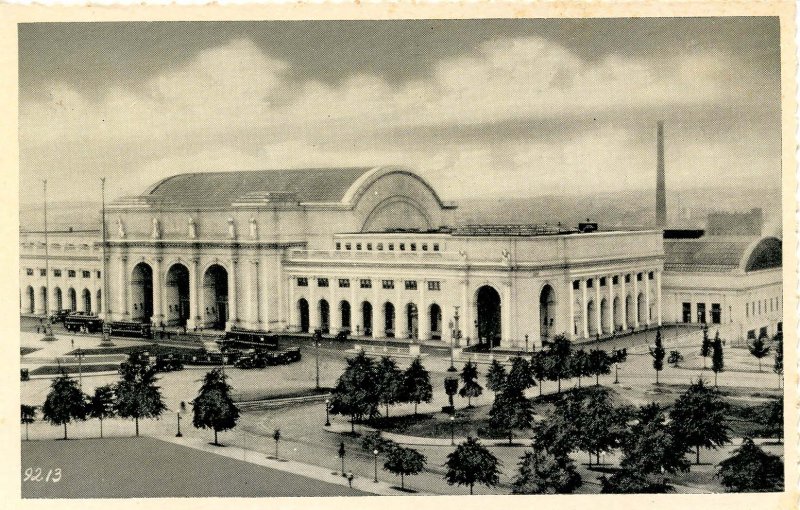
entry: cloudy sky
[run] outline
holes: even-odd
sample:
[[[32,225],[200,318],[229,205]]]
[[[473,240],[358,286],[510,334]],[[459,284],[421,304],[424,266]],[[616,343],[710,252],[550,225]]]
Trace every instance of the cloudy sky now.
[[[19,26],[21,201],[30,202],[38,180],[46,176],[60,198],[93,199],[99,190],[98,177],[107,175],[110,197],[139,193],[151,182],[171,174],[193,171],[402,164],[417,168],[448,199],[494,195],[519,196],[653,188],[655,179],[655,124],[660,118],[666,122],[668,184],[672,189],[725,184],[738,187],[780,185],[780,121],[779,30],[777,18],[688,19],[329,22],[31,24]]]

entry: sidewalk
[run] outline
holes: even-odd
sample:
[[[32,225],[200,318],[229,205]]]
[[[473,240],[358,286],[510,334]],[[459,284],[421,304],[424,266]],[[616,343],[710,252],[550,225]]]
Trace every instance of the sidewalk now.
[[[407,445],[428,446],[436,446],[453,447],[453,443],[457,445],[466,441],[467,437],[454,437],[452,442],[450,438],[439,438],[412,436],[387,432],[381,432],[381,437],[391,440],[399,444]],[[333,423],[329,426],[322,427],[326,432],[339,433],[350,433],[350,425],[346,423]],[[508,446],[508,439],[489,439],[480,438],[480,443],[486,446]],[[529,445],[531,439],[515,437],[513,441],[513,446]],[[375,432],[379,430],[359,423],[359,430],[364,431]]]

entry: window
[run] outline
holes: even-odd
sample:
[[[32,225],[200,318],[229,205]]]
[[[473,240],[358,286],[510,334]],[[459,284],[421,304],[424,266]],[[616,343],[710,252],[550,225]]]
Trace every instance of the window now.
[[[412,251],[416,251],[416,243],[411,243],[410,246],[410,250]]]
[[[317,281],[318,287],[329,287],[329,283],[328,278],[317,278]]]
[[[612,285],[618,285],[619,281],[619,277],[617,276],[613,276],[612,279]]]
[[[636,277],[638,282],[643,280],[642,273],[637,273]]]
[[[653,273],[652,271],[648,273],[648,278],[649,280],[653,280],[654,278],[654,271]]]
[[[593,288],[593,279],[588,279],[586,282],[586,287],[589,288]]]
[[[350,243],[346,243],[345,245],[345,249],[347,250],[351,250],[352,249],[352,245]]]
[[[62,271],[59,269],[54,269],[53,271],[54,277],[61,277],[62,275]]]
[[[43,269],[43,268],[39,270],[40,276],[44,277],[48,274],[47,273],[46,269]]]
[[[33,276],[34,272],[35,271],[31,268],[27,268],[26,270],[26,274],[29,276]]]
[[[600,280],[600,285],[601,287],[606,286],[606,279],[605,277],[601,277]]]
[[[338,282],[339,288],[349,288],[350,286],[350,280],[348,279],[339,279]]]
[[[101,271],[96,271],[96,274],[97,278],[101,278]]]
[[[422,251],[427,251],[428,249],[428,245],[425,243],[424,242],[421,246]]]
[[[630,283],[631,281],[631,276],[630,274],[626,274],[625,277],[625,283]]]
[[[383,243],[377,243],[377,249],[378,251],[382,251],[383,249]]]
[[[336,251],[341,250],[341,244],[342,243],[338,242],[336,244]]]
[[[682,319],[684,323],[690,323],[691,321],[691,303],[689,302],[683,302],[682,305]]]
[[[361,243],[357,243],[356,246],[356,250],[360,251],[362,249],[362,245]]]
[[[438,252],[440,248],[438,243],[434,243],[433,246],[433,251]]]
[[[360,282],[360,288],[365,289],[373,288],[372,287],[371,280],[369,279],[361,279]]]
[[[405,283],[405,289],[408,290],[417,290],[417,281],[411,280],[406,280]]]
[[[711,308],[711,320],[712,324],[721,324],[721,305],[718,303],[712,303]]]
[[[580,286],[580,281],[578,280],[576,280],[572,282],[572,286],[573,290],[579,290]]]
[[[366,248],[369,252],[370,251],[373,249],[372,244],[373,243],[367,243]]]
[[[390,251],[394,251],[394,244],[392,243],[388,243],[388,250]]]
[[[706,324],[706,307],[705,303],[698,303],[697,306],[698,322],[702,324]]]
[[[300,287],[307,287],[308,285],[308,278],[306,277],[298,277],[297,280],[297,285]]]
[[[85,270],[83,270],[82,273],[82,277],[85,278],[90,278],[91,276],[91,271]]]
[[[428,281],[428,290],[431,291],[437,291],[441,290],[440,281]]]
[[[68,270],[68,276],[69,278],[73,278],[76,277],[76,271],[74,270]]]
[[[392,280],[383,280],[382,283],[382,288],[385,289],[394,289],[394,281]]]
[[[405,243],[400,243],[399,246],[400,251],[405,251]]]

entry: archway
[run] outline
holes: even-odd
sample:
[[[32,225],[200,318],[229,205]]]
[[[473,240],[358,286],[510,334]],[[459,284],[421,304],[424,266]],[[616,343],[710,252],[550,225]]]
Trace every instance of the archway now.
[[[363,335],[369,337],[371,337],[373,333],[372,318],[373,312],[371,303],[365,301],[362,304],[362,313]]]
[[[621,301],[619,296],[615,296],[613,303],[613,319],[615,327],[615,330],[619,330],[623,326],[622,321],[622,306]]]
[[[554,332],[555,310],[555,294],[553,288],[548,284],[542,288],[540,295],[540,314],[540,334],[543,339],[549,339]]]
[[[42,286],[40,289],[40,299],[39,304],[43,313],[49,313],[48,300],[48,291],[47,287]]]
[[[305,298],[301,298],[298,302],[298,309],[300,321],[300,332],[304,333],[308,333],[310,328],[309,307],[309,303]]]
[[[165,324],[172,326],[185,326],[190,316],[190,292],[189,271],[187,267],[179,262],[170,267],[166,275],[165,282],[165,304],[164,302]]]
[[[609,307],[609,302],[606,298],[602,298],[600,304],[600,333],[610,333],[608,326],[609,314],[611,313]]]
[[[102,291],[98,290],[96,294],[96,308],[98,313],[103,313],[102,302]]]
[[[131,316],[133,320],[138,320],[144,322],[150,322],[153,314],[153,275],[151,266],[144,262],[140,262],[134,268],[132,272],[131,283]]]
[[[69,310],[73,312],[77,310],[77,296],[76,292],[74,288],[70,288],[68,291]]]
[[[62,291],[58,286],[55,290],[55,311],[59,311],[63,309],[63,296]]]
[[[627,317],[628,324],[632,324],[634,321],[634,310],[633,299],[632,295],[627,295],[625,301],[626,319]]]
[[[639,324],[642,325],[646,324],[648,322],[646,319],[647,310],[645,301],[645,297],[644,293],[640,293],[637,300],[637,313]]]
[[[435,340],[442,340],[442,314],[440,306],[437,303],[431,304],[429,311],[431,332],[431,338]]]
[[[217,329],[224,329],[228,318],[228,273],[226,269],[218,264],[213,264],[205,271],[203,279],[203,287],[205,320],[204,321],[207,327],[211,327]]]
[[[91,293],[88,289],[84,289],[82,293],[83,310],[87,313],[92,313],[92,302]]]
[[[323,334],[326,334],[330,332],[330,306],[326,299],[321,299],[319,303],[318,309],[320,321],[320,329]]]
[[[341,328],[350,332],[351,328],[351,307],[349,302],[345,300],[340,302]]]
[[[477,308],[478,336],[479,343],[486,343],[490,346],[496,346],[500,344],[501,328],[501,301],[499,293],[492,287],[487,285],[482,287],[478,290],[476,302]]]
[[[384,306],[384,312],[385,334],[386,337],[394,337],[395,331],[395,313],[394,304],[387,302]]]
[[[25,312],[32,314],[35,312],[35,292],[32,286],[29,285],[26,290]]]
[[[406,307],[406,311],[407,333],[409,339],[417,339],[419,331],[418,330],[418,310],[417,306],[413,303],[408,303]]]
[[[588,333],[590,337],[597,335],[597,308],[594,300],[589,300],[587,304],[587,319]]]

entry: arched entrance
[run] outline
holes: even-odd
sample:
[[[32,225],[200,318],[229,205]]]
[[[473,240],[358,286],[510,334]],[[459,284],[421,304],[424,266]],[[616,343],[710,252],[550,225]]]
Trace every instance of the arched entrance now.
[[[42,286],[40,289],[40,300],[39,302],[41,307],[41,311],[45,313],[49,312],[48,303],[48,296],[47,287]]]
[[[350,305],[348,301],[344,300],[340,302],[341,328],[350,332],[351,328],[351,309]]]
[[[418,339],[418,332],[419,334],[418,325],[418,310],[417,306],[413,303],[408,303],[406,306],[406,313],[407,333],[409,339]]]
[[[132,291],[131,296],[131,319],[143,322],[150,322],[153,314],[153,275],[151,266],[144,262],[139,262],[132,271],[131,284]]]
[[[91,293],[88,289],[84,289],[82,293],[83,310],[88,313],[92,313],[92,303]]]
[[[540,314],[540,334],[543,339],[548,339],[553,335],[555,316],[555,296],[553,288],[548,284],[542,288],[540,295]]]
[[[98,313],[103,313],[102,302],[102,291],[98,290],[96,294],[96,308]]]
[[[203,279],[203,284],[205,323],[207,327],[218,329],[224,329],[228,318],[228,273],[226,269],[218,264],[213,264],[205,271]]]
[[[597,335],[597,309],[596,304],[594,300],[588,300],[587,307],[588,333],[590,337]]]
[[[72,311],[76,311],[77,309],[77,296],[76,292],[74,288],[70,288],[68,291],[68,296],[69,310]]]
[[[63,296],[62,291],[58,286],[55,290],[55,310],[58,311],[63,309]]]
[[[32,286],[29,285],[26,290],[25,298],[26,296],[25,305],[25,312],[32,314],[35,312],[35,292]]]
[[[615,328],[615,330],[619,330],[622,326],[622,315],[621,302],[619,296],[615,296],[613,303],[613,317]]]
[[[386,337],[394,337],[395,333],[395,313],[394,304],[387,302],[384,306],[384,312],[385,334]]]
[[[365,301],[362,304],[362,313],[363,335],[368,337],[372,337],[373,331],[372,320],[373,312],[371,303]]]
[[[430,319],[431,334],[431,338],[435,340],[442,340],[442,314],[441,309],[439,305],[434,303],[430,307],[429,311]]]
[[[487,285],[478,289],[476,303],[477,307],[478,337],[479,343],[485,343],[491,346],[496,346],[500,344],[501,330],[501,301],[499,293],[492,287]]]
[[[634,312],[633,297],[627,294],[625,302],[626,317],[629,325],[633,323],[634,316]]]
[[[611,333],[608,329],[608,320],[610,312],[609,307],[609,303],[606,298],[602,298],[600,305],[600,312],[601,316],[600,319],[600,332],[605,333]]]
[[[190,315],[190,294],[189,271],[187,267],[180,262],[171,266],[166,274],[165,283],[165,301],[164,305],[165,323],[171,326],[185,326]]]
[[[644,293],[640,293],[637,300],[637,311],[639,324],[642,325],[646,324],[648,322],[646,318],[647,310],[645,301],[645,297]]]
[[[330,332],[330,307],[328,302],[324,299],[319,301],[319,305],[318,309],[320,321],[320,329],[322,333],[326,334]]]
[[[300,332],[304,333],[308,333],[310,328],[309,309],[309,303],[305,298],[301,298],[298,302],[298,309],[300,321]]]

